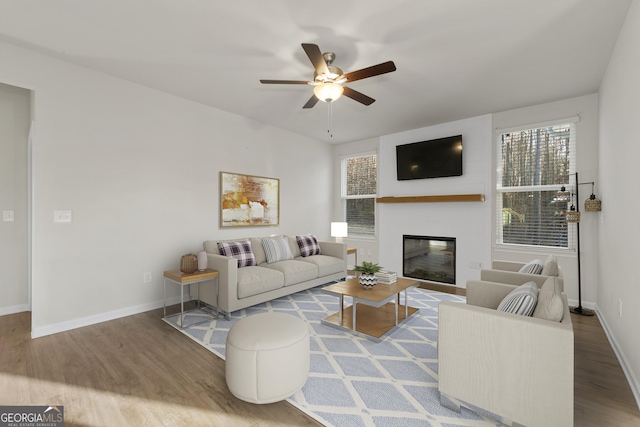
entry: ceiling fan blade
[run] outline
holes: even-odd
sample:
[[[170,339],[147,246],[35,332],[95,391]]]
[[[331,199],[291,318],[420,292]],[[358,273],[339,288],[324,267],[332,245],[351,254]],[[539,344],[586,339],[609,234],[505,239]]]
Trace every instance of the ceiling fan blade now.
[[[367,106],[372,104],[375,100],[375,99],[368,97],[368,96],[349,87],[345,86],[344,88],[343,95],[348,97]]]
[[[307,81],[284,80],[266,80],[262,79],[259,81],[263,84],[304,84],[306,85],[310,83]]]
[[[342,77],[347,79],[348,82],[352,82],[358,80],[375,76],[395,71],[396,69],[395,65],[392,60],[387,62],[383,63],[351,72],[345,73]]]
[[[329,70],[322,54],[318,46],[314,44],[302,43],[302,46],[314,67],[316,72],[318,75],[325,74],[329,74]]]
[[[303,107],[303,109],[313,108],[319,100],[314,94],[307,102]]]

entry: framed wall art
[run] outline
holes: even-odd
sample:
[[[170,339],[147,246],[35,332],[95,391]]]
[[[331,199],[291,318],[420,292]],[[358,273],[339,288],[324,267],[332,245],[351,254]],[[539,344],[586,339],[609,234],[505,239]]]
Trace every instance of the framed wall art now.
[[[279,225],[279,179],[224,172],[220,171],[220,227],[265,226]]]

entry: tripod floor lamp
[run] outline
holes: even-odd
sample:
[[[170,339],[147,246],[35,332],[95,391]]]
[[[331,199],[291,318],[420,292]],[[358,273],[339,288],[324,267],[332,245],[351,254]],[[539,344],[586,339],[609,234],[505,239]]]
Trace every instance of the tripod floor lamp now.
[[[592,191],[590,197],[585,202],[585,211],[590,212],[596,212],[601,210],[601,201],[597,199],[594,193],[594,182],[588,182],[580,183],[578,179],[578,172],[568,175],[570,176],[575,175],[575,194],[568,192],[564,186],[557,193],[557,202],[571,202],[571,208],[566,212],[565,219],[567,223],[576,223],[576,240],[577,256],[578,278],[578,306],[569,308],[572,313],[589,316],[594,316],[593,310],[586,309],[582,306],[581,293],[581,273],[580,234],[580,227],[579,192],[579,185],[592,184]],[[578,206],[573,204],[573,195],[576,201]]]

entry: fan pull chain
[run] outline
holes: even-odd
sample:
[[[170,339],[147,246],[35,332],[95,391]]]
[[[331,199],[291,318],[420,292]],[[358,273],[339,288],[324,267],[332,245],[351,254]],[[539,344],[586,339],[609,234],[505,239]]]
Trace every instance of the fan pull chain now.
[[[333,136],[331,131],[332,125],[332,102],[328,102],[328,128],[327,132],[328,132],[330,137],[332,138]]]

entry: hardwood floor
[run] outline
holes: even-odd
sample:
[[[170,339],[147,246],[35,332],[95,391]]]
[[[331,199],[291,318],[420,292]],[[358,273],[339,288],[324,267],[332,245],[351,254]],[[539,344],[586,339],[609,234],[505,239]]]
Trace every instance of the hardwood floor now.
[[[0,405],[64,405],[66,426],[288,426],[321,425],[286,402],[255,406],[232,397],[226,386],[223,361],[161,320],[162,309],[36,339],[30,340],[30,312],[0,317]]]
[[[598,425],[610,427],[635,426],[640,426],[640,412],[629,385],[599,321],[597,316],[590,317],[572,314],[572,321],[574,328],[575,375],[574,394],[574,418],[576,426],[594,426]]]
[[[223,361],[161,320],[162,313],[161,309],[32,340],[30,336],[30,312],[0,317],[0,405],[64,405],[66,426],[320,426],[317,422],[285,402],[262,405],[249,404],[233,397],[226,387]],[[573,316],[575,335],[575,426],[640,426],[640,413],[627,382],[597,318]],[[461,293],[461,289],[446,287],[438,290]]]

